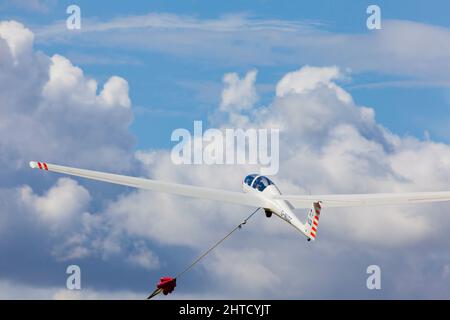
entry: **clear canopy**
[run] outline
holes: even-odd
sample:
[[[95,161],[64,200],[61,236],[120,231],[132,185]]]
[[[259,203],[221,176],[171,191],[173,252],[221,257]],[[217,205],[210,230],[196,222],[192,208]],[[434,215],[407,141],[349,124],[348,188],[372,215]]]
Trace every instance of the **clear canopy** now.
[[[244,179],[244,183],[260,191],[264,191],[265,188],[270,185],[273,185],[273,182],[271,180],[264,176],[259,176],[256,174],[253,174],[249,175]],[[256,179],[254,178],[257,177]]]
[[[251,184],[257,175],[258,174],[253,174],[246,176],[246,178],[244,179],[244,183],[248,185],[249,186],[251,186]]]

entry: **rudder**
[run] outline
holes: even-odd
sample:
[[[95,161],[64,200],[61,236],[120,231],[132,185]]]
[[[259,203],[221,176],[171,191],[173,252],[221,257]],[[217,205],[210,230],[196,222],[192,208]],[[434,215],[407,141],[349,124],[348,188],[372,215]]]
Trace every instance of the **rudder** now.
[[[317,233],[319,219],[321,211],[321,206],[320,202],[314,202],[307,216],[307,220],[306,222],[307,228],[306,233],[309,239],[315,240]]]

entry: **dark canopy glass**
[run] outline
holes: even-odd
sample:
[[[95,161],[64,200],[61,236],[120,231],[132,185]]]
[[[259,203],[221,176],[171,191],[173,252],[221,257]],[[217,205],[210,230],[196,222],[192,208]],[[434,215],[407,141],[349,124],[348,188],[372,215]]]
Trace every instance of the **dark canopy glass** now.
[[[253,186],[252,187],[260,191],[264,191],[264,189],[268,186],[273,184],[273,182],[271,180],[264,176],[261,176],[257,178],[253,184]]]
[[[246,176],[246,178],[244,179],[244,183],[248,185],[249,186],[251,186],[251,184],[254,179],[257,175],[258,174],[253,174]]]

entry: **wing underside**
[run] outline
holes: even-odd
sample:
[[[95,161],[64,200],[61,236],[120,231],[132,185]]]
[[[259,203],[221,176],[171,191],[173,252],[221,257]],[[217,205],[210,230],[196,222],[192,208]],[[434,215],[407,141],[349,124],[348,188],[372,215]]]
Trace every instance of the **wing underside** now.
[[[255,195],[243,193],[188,185],[160,181],[114,174],[57,165],[41,162],[31,161],[30,168],[38,169],[66,174],[90,179],[137,188],[174,194],[190,197],[226,202],[257,207],[264,207],[265,203],[263,199]]]
[[[373,206],[394,205],[398,205],[435,202],[450,201],[450,191],[444,191],[442,192],[427,192],[405,193],[389,193],[367,194],[353,194],[331,195],[305,195],[301,196],[295,195],[284,195],[274,196],[275,199],[286,200],[296,208],[309,208],[313,202],[320,202],[324,208],[337,207],[352,207]]]
[[[32,168],[45,170],[106,182],[143,189],[168,193],[191,197],[232,203],[256,207],[269,207],[265,199],[254,194],[243,193],[188,185],[114,174],[95,171],[32,161],[30,165]],[[295,208],[310,208],[312,203],[320,202],[323,208],[340,207],[352,207],[394,205],[435,202],[450,201],[450,191],[445,191],[441,192],[392,193],[364,194],[319,195],[278,195],[272,196],[272,200],[284,200],[288,202]]]

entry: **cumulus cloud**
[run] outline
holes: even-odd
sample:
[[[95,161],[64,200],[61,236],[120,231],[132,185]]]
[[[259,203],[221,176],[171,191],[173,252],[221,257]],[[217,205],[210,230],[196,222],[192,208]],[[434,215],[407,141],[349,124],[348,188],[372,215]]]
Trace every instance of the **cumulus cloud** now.
[[[10,267],[25,264],[15,252],[23,251],[21,245],[27,248],[30,266],[40,257],[46,257],[47,264],[39,264],[34,272],[53,272],[61,261],[82,259],[89,256],[103,260],[121,253],[122,248],[111,234],[106,231],[107,225],[97,213],[102,204],[101,197],[114,198],[119,192],[106,186],[92,185],[88,189],[72,179],[43,174],[29,169],[28,161],[38,160],[90,168],[99,168],[119,172],[138,170],[132,151],[134,140],[128,129],[132,116],[127,80],[117,76],[107,79],[103,86],[61,55],[48,56],[33,49],[33,33],[21,24],[14,21],[0,22],[0,163],[4,169],[0,174],[0,203],[2,214],[0,220],[4,223],[0,229],[0,233],[6,244],[0,248],[2,254],[10,257],[0,268],[0,277],[24,279],[24,270]],[[148,268],[151,264],[151,254],[142,250],[134,253],[142,267]],[[124,253],[123,260],[127,261],[128,253]],[[17,242],[17,234],[21,234],[21,239]]]
[[[68,298],[83,298],[77,293],[53,290],[53,285],[37,280],[42,273],[25,277],[9,265],[22,257],[10,253],[25,247],[36,261],[46,256],[53,270],[62,266],[51,262],[73,260],[97,265],[89,270],[100,286],[117,280],[115,289],[126,296],[134,276],[145,276],[139,270],[150,272],[157,278],[162,267],[175,272],[242,220],[248,214],[248,208],[136,190],[122,193],[104,191],[109,187],[67,178],[58,179],[24,167],[33,158],[107,171],[120,171],[137,174],[163,180],[239,191],[243,176],[255,168],[251,166],[178,166],[171,163],[169,150],[132,151],[133,139],[127,129],[132,117],[127,81],[119,77],[110,77],[99,92],[98,83],[64,57],[57,55],[51,57],[32,51],[32,39],[21,24],[0,25],[0,116],[0,162],[7,170],[1,172],[0,206],[8,226],[1,229],[0,252],[12,258],[0,260],[0,278],[14,277],[17,282],[32,279],[34,287],[47,286],[51,291],[32,291],[45,297]],[[179,296],[224,297],[265,298],[337,297],[372,297],[364,288],[366,266],[377,262],[392,275],[384,297],[412,297],[411,292],[421,291],[422,297],[432,296],[431,291],[417,290],[425,285],[448,297],[448,261],[445,245],[450,239],[445,231],[450,225],[445,204],[385,208],[324,210],[317,241],[308,243],[276,217],[269,219],[260,214],[186,277],[201,278],[194,287],[180,279]],[[251,125],[255,128],[280,128],[280,172],[274,179],[284,193],[342,193],[427,191],[448,189],[450,178],[450,146],[441,143],[396,135],[377,123],[374,110],[357,104],[339,83],[346,75],[340,68],[305,66],[280,78],[273,100],[266,105],[256,107],[255,70],[240,78],[235,74],[224,77],[223,101],[218,111],[231,116],[219,123],[219,128]],[[120,277],[105,277],[104,269],[112,264],[128,275],[125,285]],[[46,234],[49,226],[64,226],[66,222],[75,227],[70,232]],[[410,280],[425,275],[426,282],[412,286]],[[134,290],[141,293],[143,279],[139,278]],[[22,239],[14,238],[17,230],[29,237]],[[440,271],[432,274],[426,272],[430,266]],[[12,248],[4,244],[25,241]],[[213,288],[207,284],[211,281],[219,284]],[[307,212],[298,212],[303,219]]]
[[[22,187],[20,191],[21,200],[25,205],[29,206],[30,210],[34,210],[40,219],[46,223],[57,226],[66,226],[71,222],[73,218],[78,216],[85,211],[91,199],[89,192],[75,181],[69,178],[60,178],[55,185],[50,188],[44,195],[40,196],[33,193],[32,189],[28,186]]]
[[[14,168],[20,167],[25,168],[30,159],[43,159],[49,162],[56,161],[94,167],[101,163],[109,163],[109,169],[128,170],[132,161],[130,151],[133,145],[133,138],[127,128],[132,119],[127,82],[122,78],[114,76],[107,80],[101,92],[97,94],[98,88],[97,81],[84,75],[83,71],[74,65],[66,58],[57,54],[51,57],[31,50],[33,43],[32,33],[19,22],[3,22],[0,26],[0,50],[5,51],[5,61],[2,54],[0,80],[2,84],[0,89],[1,105],[0,145],[3,151],[0,157],[0,164]],[[8,58],[15,61],[16,65],[8,63]],[[94,152],[97,156],[91,157]]]
[[[287,73],[278,83],[276,89],[276,95],[280,97],[290,94],[301,94],[316,89],[319,85],[323,85],[335,91],[340,100],[345,103],[350,103],[352,98],[347,92],[333,82],[333,80],[338,80],[344,76],[336,66],[332,67],[324,67],[322,68],[306,66],[297,71]]]
[[[158,269],[160,266],[159,258],[155,253],[151,251],[146,248],[145,243],[137,243],[135,248],[133,252],[129,255],[128,260],[131,264],[150,270],[154,269]]]
[[[374,109],[357,105],[351,96],[336,82],[345,77],[338,67],[304,67],[286,75],[277,84],[277,94],[267,107],[232,110],[238,116],[251,115],[252,126],[263,128],[281,128],[280,173],[274,178],[283,193],[298,194],[312,192],[317,194],[330,193],[398,192],[448,189],[450,168],[447,164],[450,153],[450,146],[428,140],[397,136],[376,122]],[[341,288],[344,297],[368,297],[367,292],[343,288],[352,276],[343,271],[348,265],[343,258],[353,250],[361,274],[365,275],[365,268],[375,260],[384,262],[385,257],[401,250],[406,256],[398,258],[405,268],[409,268],[408,259],[422,242],[430,243],[441,228],[450,224],[449,219],[442,214],[432,219],[423,213],[448,207],[441,204],[433,205],[354,209],[332,209],[324,210],[319,233],[319,238],[313,247],[304,245],[295,232],[277,220],[255,219],[244,235],[238,235],[239,239],[231,239],[219,253],[208,257],[209,261],[201,267],[213,279],[227,279],[220,289],[227,295],[234,296],[239,289],[243,297],[283,297],[282,293],[270,289],[284,283],[284,289],[295,297],[332,297],[332,288]],[[249,211],[235,206],[182,199],[137,190],[112,206],[105,212],[121,222],[121,232],[133,236],[143,237],[167,245],[181,245],[201,250],[220,233],[225,233]],[[252,170],[247,166],[229,168],[214,166],[187,167],[171,165],[168,151],[152,151],[147,154],[141,151],[138,157],[148,169],[148,174],[156,178],[233,190],[237,190],[243,176]],[[224,127],[240,127],[241,121],[230,117],[226,122],[220,123]],[[408,297],[409,291],[398,287],[389,292],[393,296]],[[147,203],[158,203],[164,210],[148,207]],[[325,275],[328,280],[318,283],[311,280]],[[332,277],[337,273],[346,273],[340,280]],[[438,226],[432,222],[435,218],[443,219]],[[297,269],[301,264],[306,271],[300,274]],[[242,261],[232,266],[225,262]],[[337,265],[332,271],[325,265]],[[299,212],[299,216],[304,220],[305,212]],[[281,272],[278,261],[284,261]],[[295,247],[296,255],[289,255]],[[379,252],[388,252],[383,257]],[[391,269],[393,264],[385,262]]]
[[[224,75],[223,80],[225,86],[222,92],[222,98],[220,106],[220,110],[225,111],[233,110],[238,111],[249,109],[253,106],[257,99],[256,89],[254,85],[255,83],[257,72],[256,70],[252,70],[247,73],[241,80],[237,73],[228,73]]]
[[[104,101],[106,105],[112,107],[116,106],[120,106],[128,108],[131,106],[131,103],[128,92],[128,84],[126,80],[120,77],[113,76],[105,83],[104,88],[101,93],[100,96]]]
[[[208,263],[208,269],[213,270],[216,281],[221,282],[224,287],[233,290],[239,288],[246,291],[246,294],[258,294],[267,290],[271,291],[282,284],[281,277],[276,270],[269,267],[265,258],[266,254],[263,250],[255,249],[248,249],[234,250],[222,250],[215,254],[215,259]]]
[[[10,50],[10,52],[14,59],[18,59],[19,54],[25,54],[30,53],[32,47],[32,43],[34,39],[34,35],[29,29],[25,28],[19,23],[15,21],[2,21],[0,24],[0,38],[4,39]]]
[[[49,75],[49,81],[45,84],[42,95],[52,103],[67,103],[67,100],[74,99],[71,102],[96,108],[119,107],[130,108],[131,102],[128,93],[128,82],[122,78],[117,76],[113,76],[105,83],[101,92],[97,96],[98,87],[98,83],[93,79],[86,78],[82,70],[78,67],[73,66],[71,62],[66,58],[56,54],[51,59],[51,63]]]

